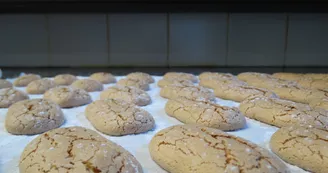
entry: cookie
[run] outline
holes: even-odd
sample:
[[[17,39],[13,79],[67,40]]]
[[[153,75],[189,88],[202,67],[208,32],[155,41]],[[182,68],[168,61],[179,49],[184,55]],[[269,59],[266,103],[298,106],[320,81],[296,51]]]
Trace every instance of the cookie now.
[[[192,74],[188,73],[178,72],[167,72],[163,77],[163,79],[182,79],[191,81],[195,83],[199,81],[198,80],[196,76]]]
[[[109,135],[118,136],[132,134],[137,134],[145,132],[151,130],[154,126],[154,120],[152,116],[146,111],[142,109],[137,107],[133,104],[130,104],[124,101],[115,99],[108,99],[104,100],[98,100],[90,104],[86,107],[85,114],[87,118],[94,127],[101,132]]]
[[[133,72],[135,73],[131,73],[127,75],[127,78],[136,79],[143,81],[146,81],[148,84],[153,83],[155,82],[154,78],[150,75],[146,73],[140,72]]]
[[[53,80],[47,79],[38,79],[40,80],[36,80],[29,83],[26,88],[27,93],[32,94],[42,94],[46,92],[48,90],[57,86],[57,85]]]
[[[204,78],[200,79],[199,85],[208,88],[214,89],[219,87],[219,89],[221,85],[247,85],[247,83],[236,78],[222,78],[216,77],[210,78],[206,78],[202,77]]]
[[[219,83],[221,84],[217,84],[215,90],[214,88],[214,93],[216,97],[227,100],[232,100],[238,102],[240,102],[248,98],[256,96],[275,97],[277,97],[277,95],[271,91],[261,88],[254,87],[241,84],[242,85],[236,84],[238,85],[233,84],[229,84]]]
[[[117,85],[122,86],[130,86],[138,88],[145,91],[149,90],[149,86],[148,82],[144,81],[146,80],[142,80],[131,78],[122,78],[124,79],[120,79],[117,83]]]
[[[34,74],[27,74],[22,76],[21,76],[16,79],[13,84],[15,85],[13,86],[22,87],[27,86],[30,82],[41,79],[42,78],[38,75]]]
[[[322,108],[328,110],[328,97],[324,98],[313,99],[309,101],[309,105],[314,108]]]
[[[60,107],[65,108],[81,106],[92,102],[91,97],[86,91],[82,89],[74,88],[67,86],[59,86],[46,91],[43,97],[45,99],[51,100],[52,101],[59,105]]]
[[[29,96],[25,93],[21,91],[11,88],[3,88],[5,89],[0,89],[0,108],[7,108],[13,104],[19,101],[29,99]]]
[[[12,83],[6,80],[2,79],[0,79],[0,89],[6,88],[10,88],[14,85]]]
[[[252,86],[269,89],[269,90],[278,86],[283,85],[296,85],[298,84],[294,81],[280,79],[276,78],[271,75],[263,73],[249,72],[244,72],[246,73],[241,73],[237,75],[238,79],[243,81]]]
[[[225,73],[211,72],[205,72],[201,73],[198,77],[199,77],[199,80],[210,79],[236,79],[237,77],[229,73]]]
[[[157,164],[170,173],[225,173],[223,172],[236,173],[244,172],[253,173],[289,173],[289,171],[285,164],[268,151],[246,140],[215,129],[197,125],[178,125],[169,127],[158,132],[152,139],[149,145],[149,149],[151,157]]]
[[[73,75],[69,74],[61,74],[54,77],[54,82],[58,85],[70,85],[75,81],[77,80],[77,77]]]
[[[276,73],[272,75],[280,79],[290,80],[294,81],[299,85],[303,87],[317,89],[321,89],[328,90],[328,80],[317,79],[309,77],[308,78],[306,74],[292,73]]]
[[[96,80],[97,81],[103,84],[115,83],[116,81],[116,79],[112,74],[103,72],[99,72],[97,73],[92,73],[94,74],[90,75],[90,79]]]
[[[272,74],[273,77],[281,79],[290,80],[297,80],[304,77],[304,74],[298,73],[294,73],[282,72],[278,72],[280,73],[276,73]]]
[[[326,73],[308,73],[304,74],[304,77],[309,78],[321,80],[328,80],[328,74]]]
[[[19,167],[20,173],[32,173],[55,172],[86,173],[115,172],[142,173],[142,167],[132,154],[117,144],[103,137],[96,132],[82,127],[70,127],[66,128],[60,128],[49,131],[38,136],[27,145],[21,155],[19,163]]]
[[[240,129],[244,127],[246,123],[245,117],[240,112],[237,108],[232,108],[218,105],[207,101],[197,100],[192,100],[181,97],[173,100],[168,100],[165,106],[165,111],[168,115],[173,117],[186,124],[198,124],[213,128],[219,129],[221,130],[228,131]]]
[[[145,106],[150,104],[151,103],[151,99],[147,92],[144,91],[138,88],[125,86],[112,86],[100,93],[100,99],[104,100],[107,99],[120,99],[128,103],[131,103],[140,106]]]
[[[161,97],[169,99],[174,99],[180,97],[185,97],[189,99],[197,99],[214,100],[215,98],[214,93],[209,90],[201,86],[192,86],[174,85],[170,85],[161,89],[160,94]]]
[[[82,89],[88,92],[102,91],[103,89],[103,87],[102,83],[99,82],[95,80],[91,79],[81,79],[77,80],[70,85],[74,88],[77,88]]]
[[[157,85],[161,88],[162,88],[169,85],[178,85],[189,86],[193,86],[193,82],[189,80],[181,79],[162,79],[158,81]]]
[[[328,156],[327,148],[328,142],[328,131],[309,127],[292,126],[288,127],[281,128],[272,135],[270,142],[270,146],[272,151],[282,159],[287,162],[309,171],[317,173],[324,173],[328,172],[328,160],[326,159]]]
[[[318,128],[324,129],[328,129],[328,111],[323,109],[315,109],[306,104],[298,103],[290,101],[277,98],[257,97],[252,97],[254,98],[247,99],[240,103],[239,108],[242,113],[246,116],[253,119],[272,125],[279,127],[283,127],[290,126],[295,124],[300,125],[311,125]]]
[[[10,106],[7,113],[5,122],[5,126],[7,131],[12,134],[19,135],[30,135],[39,134],[56,128],[60,126],[64,123],[64,117],[63,113],[58,105],[48,100],[38,99],[33,99],[27,100],[20,101]]]

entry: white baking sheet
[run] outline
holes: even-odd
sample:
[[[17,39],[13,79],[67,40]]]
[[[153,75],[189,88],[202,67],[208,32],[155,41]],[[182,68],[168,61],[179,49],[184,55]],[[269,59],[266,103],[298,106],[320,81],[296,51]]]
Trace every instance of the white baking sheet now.
[[[167,115],[164,110],[164,107],[167,100],[159,96],[160,89],[156,83],[162,77],[158,76],[154,76],[156,82],[150,85],[150,89],[148,92],[152,99],[152,103],[150,105],[143,107],[143,108],[151,113],[155,120],[156,126],[153,130],[146,133],[135,135],[130,135],[119,137],[113,137],[106,135],[103,136],[117,143],[133,154],[142,165],[145,173],[162,173],[166,172],[159,167],[151,158],[148,149],[148,144],[154,134],[164,128],[181,123],[177,120]],[[0,173],[18,173],[19,171],[18,166],[20,154],[28,143],[38,135],[28,136],[23,135],[19,136],[12,135],[7,132],[4,126],[4,122],[7,111],[7,109],[0,109]],[[247,119],[247,125],[244,129],[232,132],[228,132],[251,141],[265,148],[269,149],[269,141],[271,136],[277,129],[276,127],[270,126],[254,120]],[[64,113],[66,120],[62,127],[77,126],[81,126],[95,130],[85,117],[84,112],[86,106],[79,107],[67,109],[62,109]],[[235,102],[220,99],[216,99],[216,103],[227,106],[238,106],[239,104]],[[297,173],[304,173],[307,172],[295,166],[288,165],[291,171]],[[89,92],[93,100],[99,99],[100,92]],[[30,95],[30,98],[42,98],[42,95]],[[16,88],[25,91],[25,87],[18,87]],[[104,85],[104,88],[106,88],[114,84]],[[121,79],[123,77],[118,75],[117,80]],[[13,83],[14,79],[7,79]],[[78,77],[82,79],[86,77]]]

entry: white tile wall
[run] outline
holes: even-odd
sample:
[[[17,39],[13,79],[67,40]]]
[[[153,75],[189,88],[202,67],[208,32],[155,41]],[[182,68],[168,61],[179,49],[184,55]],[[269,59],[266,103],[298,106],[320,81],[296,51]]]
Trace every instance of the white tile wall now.
[[[228,61],[228,65],[237,66],[282,66],[284,61],[284,53],[286,30],[286,14],[264,14],[234,13],[230,14],[229,25]]]
[[[0,15],[0,66],[48,66],[48,46],[46,24],[46,20],[45,15],[38,15],[19,14],[15,15]]]
[[[221,66],[225,65],[226,53],[227,31],[227,14],[223,13],[221,14],[199,14],[195,13],[187,14],[183,13],[179,14],[174,13],[169,16],[170,21],[169,28],[170,37],[169,50],[169,62],[170,66],[197,66],[201,65],[206,66]]]
[[[110,65],[115,66],[167,66],[167,14],[109,14],[109,35]]]
[[[328,14],[290,14],[289,17],[288,42],[286,56],[286,66],[328,66]]]
[[[56,66],[108,66],[108,52],[107,33],[106,14],[50,14],[49,17],[49,25],[51,61],[51,65]]]

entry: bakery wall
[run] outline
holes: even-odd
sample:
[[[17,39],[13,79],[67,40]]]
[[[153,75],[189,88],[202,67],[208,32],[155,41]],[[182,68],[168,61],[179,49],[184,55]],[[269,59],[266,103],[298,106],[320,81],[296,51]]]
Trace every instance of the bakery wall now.
[[[55,14],[37,15],[30,14],[0,15],[0,67],[66,67],[70,66],[79,67],[169,67],[199,66],[212,67],[328,67],[328,14],[290,14],[276,13],[272,14],[210,13],[189,13],[151,14],[144,14]]]

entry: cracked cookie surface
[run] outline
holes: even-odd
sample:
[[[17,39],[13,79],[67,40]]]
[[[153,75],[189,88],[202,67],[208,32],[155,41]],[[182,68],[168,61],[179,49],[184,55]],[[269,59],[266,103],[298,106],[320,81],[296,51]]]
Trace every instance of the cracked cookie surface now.
[[[201,86],[192,86],[174,85],[170,85],[162,88],[160,92],[160,96],[166,98],[170,99],[174,99],[180,97],[185,97],[189,99],[199,99],[214,100],[215,98],[214,94],[208,89]]]
[[[90,79],[96,80],[97,81],[103,84],[115,83],[116,81],[116,79],[112,74],[104,72],[98,72],[96,73],[92,73],[94,74],[90,75]]]
[[[309,127],[293,126],[290,127],[285,127],[281,128],[272,135],[270,142],[270,146],[272,151],[276,154],[282,159],[289,163],[297,166],[312,172],[320,173],[324,173],[328,172],[328,131]]]
[[[288,173],[289,171],[283,162],[282,162],[268,151],[250,142],[241,138],[233,136],[219,130],[198,125],[175,125],[158,132],[152,139],[149,145],[149,149],[152,159],[164,169],[172,173],[216,173],[220,172],[235,173]]]
[[[117,85],[122,86],[130,86],[138,88],[145,91],[149,90],[149,83],[144,80],[142,80],[134,78],[122,78],[124,79],[120,79],[117,83]]]
[[[61,74],[54,77],[54,82],[58,85],[70,85],[75,81],[77,80],[77,77],[73,75],[69,74]]]
[[[10,106],[7,113],[5,122],[5,126],[7,131],[12,134],[21,135],[30,135],[39,134],[58,127],[64,123],[64,118],[63,113],[58,105],[48,100],[38,99],[32,99],[30,100],[26,100],[20,101]]]
[[[29,83],[26,88],[27,93],[32,94],[42,94],[46,92],[48,90],[57,86],[57,85],[53,80],[49,79],[38,79],[40,80],[36,80]]]
[[[256,96],[273,97],[277,97],[277,95],[271,91],[270,91],[266,89],[256,87],[244,85],[242,84],[231,84],[219,83],[221,84],[217,84],[215,89],[214,90],[214,95],[222,99],[228,100],[232,100],[238,102],[240,102],[248,98]]]
[[[198,80],[196,76],[192,74],[188,73],[178,72],[167,72],[163,77],[163,79],[182,79],[192,81],[194,83],[198,82]]]
[[[74,88],[77,88],[82,89],[88,92],[101,91],[103,90],[103,87],[102,83],[98,82],[98,81],[91,79],[80,79],[75,81],[70,85]]]
[[[6,88],[10,88],[13,87],[13,84],[10,82],[6,80],[2,79],[0,79],[0,89]]]
[[[328,80],[326,79],[319,79],[310,77],[306,74],[294,73],[274,73],[273,76],[280,79],[291,80],[297,82],[300,86],[308,88],[319,89],[328,90]]]
[[[298,103],[290,101],[277,98],[256,97],[247,99],[240,103],[239,107],[241,112],[246,116],[253,119],[261,121],[265,123],[279,127],[291,126],[295,124],[304,125],[311,125],[318,128],[324,129],[328,129],[328,111],[323,109],[315,109],[306,104]]]
[[[65,108],[80,106],[87,104],[92,102],[91,97],[86,91],[82,89],[74,88],[67,86],[59,86],[46,91],[43,97],[45,99],[51,100],[52,101],[59,105],[60,107]]]
[[[21,76],[16,79],[13,84],[15,85],[13,86],[22,87],[27,86],[29,83],[35,80],[38,80],[42,78],[38,75],[34,74],[27,74],[22,76]]]
[[[245,126],[246,122],[244,115],[236,108],[232,108],[216,104],[206,101],[196,100],[192,100],[181,97],[173,100],[168,100],[165,106],[165,111],[168,115],[176,118],[180,121],[186,124],[200,124],[205,126],[222,130],[227,131],[235,130],[243,128]]]
[[[129,73],[127,76],[127,78],[137,79],[139,80],[146,81],[148,84],[153,83],[155,82],[154,78],[150,75],[146,73],[140,72],[132,72],[134,73]]]
[[[164,86],[175,85],[191,86],[194,86],[193,82],[189,80],[181,79],[173,79],[169,78],[171,79],[162,79],[158,81],[157,85],[161,88],[166,87]]]
[[[21,173],[35,173],[56,172],[79,173],[96,173],[105,172],[110,173],[114,172],[119,173],[143,173],[142,168],[140,164],[133,155],[120,146],[108,140],[100,135],[96,132],[82,127],[70,127],[66,128],[60,128],[49,131],[40,135],[29,143],[25,148],[20,158],[19,167]]]
[[[199,77],[199,80],[210,79],[236,79],[238,78],[230,73],[226,73],[210,72],[205,72],[201,73],[198,77]]]
[[[117,136],[142,133],[151,130],[154,126],[154,120],[150,113],[134,105],[135,104],[130,104],[124,101],[115,99],[107,99],[105,100],[98,100],[90,104],[86,108],[85,113],[87,118],[96,129],[105,134]]]
[[[100,99],[104,100],[107,99],[120,99],[128,103],[131,103],[140,106],[145,106],[151,103],[151,99],[148,93],[138,88],[125,86],[112,86],[100,93]]]
[[[29,96],[25,93],[21,91],[17,90],[13,88],[3,88],[5,89],[0,89],[0,108],[7,108],[13,104],[19,101],[29,99]]]

